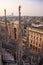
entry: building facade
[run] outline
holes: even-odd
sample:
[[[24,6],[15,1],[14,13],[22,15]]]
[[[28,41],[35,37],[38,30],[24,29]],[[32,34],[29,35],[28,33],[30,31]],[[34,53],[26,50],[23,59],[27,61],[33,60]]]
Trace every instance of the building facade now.
[[[13,21],[15,22],[10,21],[8,28],[8,34],[13,38],[17,40],[18,40],[18,34],[19,22],[17,21]]]
[[[18,31],[19,25],[19,21],[13,21],[15,22],[9,21],[11,22],[7,22],[7,33],[9,37],[12,37],[16,39],[17,41],[18,39]],[[6,30],[5,26],[5,22],[0,21],[2,22],[0,22],[0,27],[4,30],[4,34]]]
[[[27,27],[27,31],[29,39],[28,37],[29,40],[27,41],[29,42],[28,45],[30,48],[31,50],[32,48],[33,52],[41,52],[43,41],[43,29],[42,29],[35,27]]]

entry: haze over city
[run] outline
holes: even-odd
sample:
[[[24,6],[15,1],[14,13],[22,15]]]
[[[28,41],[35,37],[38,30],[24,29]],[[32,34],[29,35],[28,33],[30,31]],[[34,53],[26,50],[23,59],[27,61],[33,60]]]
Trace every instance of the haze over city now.
[[[12,11],[16,17],[17,15],[18,17],[18,7],[20,4],[22,8],[21,9],[21,13],[22,15],[33,16],[43,16],[43,0],[0,0],[0,16],[3,16],[4,14],[4,9],[8,10],[7,11],[7,15],[11,15]]]

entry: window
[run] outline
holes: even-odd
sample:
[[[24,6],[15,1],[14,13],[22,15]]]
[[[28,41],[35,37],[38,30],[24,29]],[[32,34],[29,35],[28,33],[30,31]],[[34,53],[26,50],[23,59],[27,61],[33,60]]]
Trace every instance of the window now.
[[[32,43],[35,44],[35,41]]]
[[[41,37],[40,40],[41,42]]]
[[[32,44],[30,44],[30,48],[32,48]]]
[[[31,34],[31,39],[33,37]]]
[[[28,42],[24,41],[22,42],[25,44]]]
[[[38,36],[37,39],[38,41]]]
[[[31,42],[32,44],[32,39]]]
[[[37,41],[36,44],[37,45],[38,45]]]
[[[40,38],[42,36],[40,33]]]
[[[39,43],[39,48],[41,46]]]
[[[16,28],[14,28],[14,36],[16,40]]]
[[[35,35],[34,38],[35,40]]]

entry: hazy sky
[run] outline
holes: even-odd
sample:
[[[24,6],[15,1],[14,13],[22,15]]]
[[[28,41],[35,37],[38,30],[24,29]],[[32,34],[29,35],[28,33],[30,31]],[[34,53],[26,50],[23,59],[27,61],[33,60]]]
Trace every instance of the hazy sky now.
[[[18,15],[18,6],[21,5],[21,13],[22,15],[35,16],[43,16],[43,0],[0,0],[0,16],[3,15],[4,15],[4,9],[8,10],[7,11],[7,15],[11,15],[11,14],[13,11],[14,15]]]

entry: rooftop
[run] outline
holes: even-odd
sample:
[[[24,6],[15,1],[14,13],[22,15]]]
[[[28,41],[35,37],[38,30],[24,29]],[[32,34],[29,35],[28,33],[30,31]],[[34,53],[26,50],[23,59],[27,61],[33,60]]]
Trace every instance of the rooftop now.
[[[38,32],[43,34],[43,28],[32,26],[27,29],[31,30],[35,32]]]
[[[33,29],[38,30],[43,32],[43,28],[38,27],[34,27],[32,26]]]

